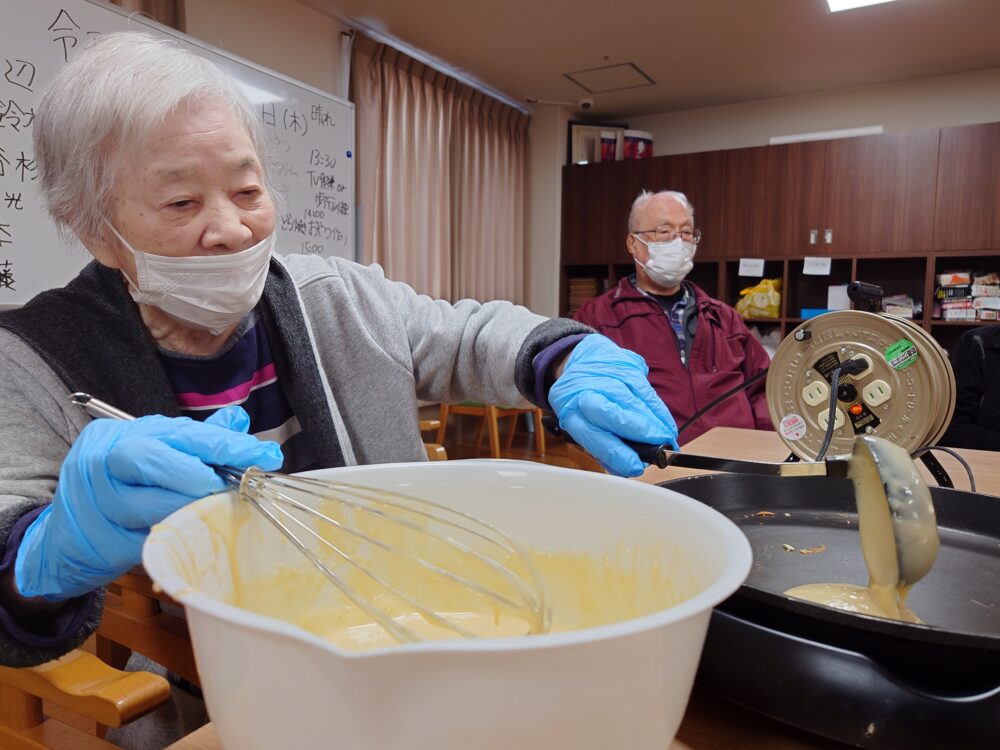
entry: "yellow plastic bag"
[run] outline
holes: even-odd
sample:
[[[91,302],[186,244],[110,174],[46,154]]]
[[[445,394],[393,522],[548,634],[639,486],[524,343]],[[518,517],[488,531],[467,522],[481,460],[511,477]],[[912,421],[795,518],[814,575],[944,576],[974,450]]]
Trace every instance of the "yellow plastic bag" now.
[[[737,301],[735,308],[744,319],[779,318],[781,303],[781,279],[763,279],[757,284],[740,291],[741,298]]]

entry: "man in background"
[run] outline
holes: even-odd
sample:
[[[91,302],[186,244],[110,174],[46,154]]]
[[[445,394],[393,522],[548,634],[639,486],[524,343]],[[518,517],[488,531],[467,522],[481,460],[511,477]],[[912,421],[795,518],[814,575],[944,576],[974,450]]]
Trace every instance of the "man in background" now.
[[[987,450],[1000,450],[1000,325],[994,324],[968,330],[963,333],[951,354],[951,363],[955,374],[957,393],[954,413],[947,431],[939,442],[946,446]]]
[[[713,400],[769,367],[769,355],[750,333],[739,314],[731,306],[712,298],[686,277],[693,267],[693,260],[701,234],[694,224],[694,209],[684,194],[675,191],[643,192],[634,201],[629,216],[625,244],[636,265],[635,274],[621,280],[616,287],[583,305],[574,317],[626,348],[643,356],[649,367],[649,381],[673,414],[682,431],[678,439],[683,444],[715,426],[773,429],[766,405],[764,379],[731,396],[683,429],[685,423]]]

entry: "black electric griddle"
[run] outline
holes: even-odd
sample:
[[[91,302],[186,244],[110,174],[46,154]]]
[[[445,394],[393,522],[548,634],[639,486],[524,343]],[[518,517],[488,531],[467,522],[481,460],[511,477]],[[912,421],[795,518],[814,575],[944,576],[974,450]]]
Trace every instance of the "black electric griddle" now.
[[[745,585],[714,611],[698,675],[700,685],[737,703],[807,731],[860,747],[899,748],[1000,748],[1000,498],[934,487],[931,491],[937,514],[942,549],[931,572],[914,586],[907,604],[927,625],[915,625],[840,611],[785,597],[783,591],[800,584],[826,582],[866,584],[867,574],[859,543],[853,487],[850,481],[820,477],[778,477],[715,473],[664,482],[660,485],[704,502],[737,523],[751,542],[755,560]],[[825,551],[804,555],[797,550],[815,548],[825,544]]]

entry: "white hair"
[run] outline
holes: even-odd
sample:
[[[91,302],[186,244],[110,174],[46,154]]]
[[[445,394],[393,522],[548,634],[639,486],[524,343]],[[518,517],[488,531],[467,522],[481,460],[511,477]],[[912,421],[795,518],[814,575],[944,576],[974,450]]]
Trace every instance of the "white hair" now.
[[[216,66],[172,41],[137,32],[117,32],[98,36],[58,73],[37,108],[33,131],[34,149],[43,195],[61,233],[71,232],[82,240],[100,237],[118,175],[154,129],[181,106],[202,100],[214,100],[230,107],[247,130],[264,172],[265,186],[270,189],[264,132],[252,107],[233,79]]]
[[[639,230],[635,225],[635,218],[638,212],[652,199],[663,196],[669,197],[675,200],[685,208],[689,216],[689,220],[693,223],[694,219],[694,208],[684,193],[671,190],[662,190],[654,192],[646,190],[642,190],[633,203],[630,210],[628,220],[628,232],[634,232]]]

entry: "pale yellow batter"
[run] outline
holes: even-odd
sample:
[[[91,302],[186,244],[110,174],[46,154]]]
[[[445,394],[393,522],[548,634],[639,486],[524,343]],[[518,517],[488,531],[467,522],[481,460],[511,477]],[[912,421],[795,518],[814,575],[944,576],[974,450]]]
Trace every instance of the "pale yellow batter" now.
[[[634,618],[670,607],[700,592],[704,587],[691,572],[688,555],[656,544],[641,548],[621,544],[602,555],[573,552],[525,551],[541,583],[550,620],[544,632],[570,631]],[[177,567],[195,590],[202,588],[202,577],[216,575],[222,566],[233,583],[229,602],[244,609],[290,622],[345,649],[357,650],[397,645],[397,641],[360,608],[339,591],[299,553],[293,551],[282,564],[250,579],[241,569],[240,556],[248,552],[232,541],[244,533],[253,508],[241,502],[220,515],[203,511],[199,514],[212,538],[215,560],[176,559]],[[385,556],[357,544],[337,542],[384,578],[388,578],[429,609],[481,637],[525,636],[535,629],[522,611],[497,605],[440,576],[427,575],[420,567],[398,556]],[[457,634],[446,628],[438,627],[364,575],[330,557],[327,561],[358,593],[426,640],[455,639]],[[508,593],[500,576],[449,550],[436,549],[422,541],[419,554],[488,588]],[[415,542],[397,527],[366,519],[366,531],[401,548],[410,549]],[[515,560],[504,561],[527,580],[531,575]]]
[[[629,619],[666,608],[694,595],[700,588],[692,578],[664,571],[658,563],[649,559],[639,561],[623,549],[602,558],[580,553],[528,553],[542,580],[552,615],[549,632],[569,631]],[[394,639],[355,605],[339,596],[321,575],[306,566],[297,566],[278,569],[271,578],[241,583],[235,590],[232,603],[244,609],[287,620],[348,650],[396,645]],[[421,590],[422,601],[432,602],[445,594],[453,599],[453,607],[434,607],[434,611],[448,616],[480,637],[509,637],[529,634],[530,623],[506,611],[493,608],[449,584],[439,582]],[[372,597],[396,619],[417,632],[424,641],[455,638],[455,632],[432,625],[407,606],[375,593],[377,587],[354,581],[364,595]]]
[[[835,583],[818,583],[801,585],[787,590],[784,594],[800,599],[847,611],[878,617],[883,617],[918,623],[923,622],[900,601],[896,605],[896,613],[890,615],[886,609],[880,606],[871,588],[858,585]]]
[[[801,585],[787,590],[786,595],[831,607],[864,614],[918,623],[922,622],[906,605],[906,598],[913,584],[901,579],[898,556],[896,534],[900,534],[899,547],[927,569],[932,565],[938,549],[938,538],[934,516],[910,518],[894,527],[890,509],[883,483],[912,494],[915,474],[911,460],[888,461],[885,455],[880,467],[863,453],[851,456],[848,473],[855,489],[861,545],[869,575],[868,587],[838,583],[821,583]]]

